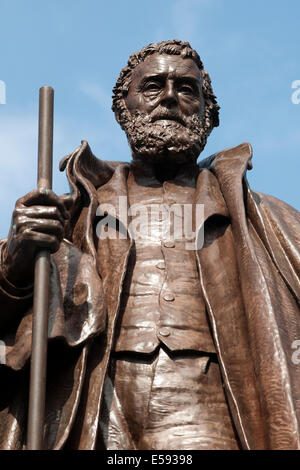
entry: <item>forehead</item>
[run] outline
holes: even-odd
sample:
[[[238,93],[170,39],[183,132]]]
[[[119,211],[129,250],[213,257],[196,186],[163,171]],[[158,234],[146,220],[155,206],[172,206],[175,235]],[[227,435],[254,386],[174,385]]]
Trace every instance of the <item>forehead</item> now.
[[[192,58],[184,58],[178,55],[160,54],[156,53],[149,56],[133,70],[132,77],[132,81],[141,81],[145,76],[166,75],[171,75],[175,77],[183,77],[185,76],[193,78],[200,81],[201,77],[200,70]]]

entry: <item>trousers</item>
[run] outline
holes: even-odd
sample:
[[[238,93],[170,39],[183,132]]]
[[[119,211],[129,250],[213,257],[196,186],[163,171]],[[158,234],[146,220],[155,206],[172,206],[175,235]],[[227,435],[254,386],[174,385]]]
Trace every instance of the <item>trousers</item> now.
[[[105,383],[99,434],[101,436],[98,449],[117,450],[201,450],[207,449],[220,450],[231,450],[240,448],[226,401],[216,354],[207,355],[197,352],[170,352],[163,344],[153,354],[129,353],[115,353],[111,358],[109,370]]]

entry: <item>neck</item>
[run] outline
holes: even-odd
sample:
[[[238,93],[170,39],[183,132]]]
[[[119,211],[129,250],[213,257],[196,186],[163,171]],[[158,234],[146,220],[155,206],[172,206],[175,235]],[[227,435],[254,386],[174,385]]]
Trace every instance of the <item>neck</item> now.
[[[134,163],[137,167],[141,167],[146,174],[153,175],[158,181],[163,182],[169,180],[173,180],[182,169],[190,166],[194,166],[197,162],[188,161],[184,163],[179,161],[169,160],[162,161],[160,158],[159,161],[155,161],[155,159],[150,161],[144,158],[138,157],[134,157]]]
[[[173,180],[177,174],[179,170],[183,165],[179,164],[160,162],[161,163],[156,163],[152,164],[154,174],[158,181],[162,182],[165,181],[169,180]]]

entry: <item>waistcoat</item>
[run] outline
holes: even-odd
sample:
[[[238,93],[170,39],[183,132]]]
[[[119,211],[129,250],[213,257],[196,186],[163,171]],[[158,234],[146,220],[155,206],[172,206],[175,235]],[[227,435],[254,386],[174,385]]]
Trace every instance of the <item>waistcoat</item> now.
[[[115,351],[130,351],[144,353],[152,353],[160,343],[164,343],[170,350],[193,350],[213,353],[215,350],[206,315],[205,305],[202,297],[196,264],[195,251],[190,248],[188,227],[192,228],[191,221],[196,177],[194,168],[186,169],[173,180],[161,183],[152,175],[142,173],[133,167],[128,177],[128,187],[130,214],[130,231],[135,242],[129,259],[127,275],[125,281],[119,319],[116,334]]]

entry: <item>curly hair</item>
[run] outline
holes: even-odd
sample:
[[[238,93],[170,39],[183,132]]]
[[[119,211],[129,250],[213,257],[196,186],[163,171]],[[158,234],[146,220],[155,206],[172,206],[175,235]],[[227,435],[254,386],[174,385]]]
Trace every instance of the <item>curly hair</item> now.
[[[205,102],[205,116],[209,134],[213,128],[219,126],[219,106],[213,91],[209,74],[205,70],[202,62],[197,52],[191,48],[190,43],[174,39],[175,40],[163,41],[154,44],[150,44],[139,51],[132,54],[129,59],[127,66],[123,68],[113,89],[113,101],[112,110],[114,111],[116,120],[125,131],[125,124],[128,115],[124,100],[128,92],[132,77],[132,73],[136,66],[143,62],[149,56],[155,53],[174,55],[179,55],[184,58],[192,58],[201,72],[202,80],[202,90]]]

